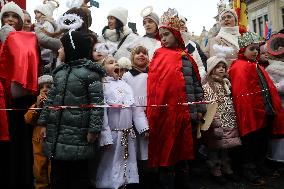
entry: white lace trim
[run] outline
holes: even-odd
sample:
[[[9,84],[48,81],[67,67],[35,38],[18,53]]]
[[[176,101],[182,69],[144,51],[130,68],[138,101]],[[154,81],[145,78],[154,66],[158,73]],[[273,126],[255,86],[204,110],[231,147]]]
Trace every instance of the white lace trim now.
[[[108,77],[104,78],[106,79],[106,82],[104,86],[104,91],[105,99],[106,103],[110,105],[112,104],[129,105],[133,105],[134,103],[134,95],[132,90],[130,86],[124,81],[120,80],[116,80],[113,78],[108,76]]]

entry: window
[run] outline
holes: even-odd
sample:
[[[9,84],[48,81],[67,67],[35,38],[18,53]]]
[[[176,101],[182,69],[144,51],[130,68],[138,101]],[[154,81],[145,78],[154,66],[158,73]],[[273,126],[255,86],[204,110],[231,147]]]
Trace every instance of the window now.
[[[258,18],[259,28],[259,35],[262,36],[263,36],[263,32],[264,28],[263,18],[261,17]]]
[[[281,28],[284,28],[284,8],[282,8],[282,21],[283,27]]]
[[[268,15],[266,15],[268,14],[264,15],[264,23],[268,22]]]
[[[256,34],[257,31],[257,28],[256,19],[255,19],[251,22],[253,22],[253,30]]]

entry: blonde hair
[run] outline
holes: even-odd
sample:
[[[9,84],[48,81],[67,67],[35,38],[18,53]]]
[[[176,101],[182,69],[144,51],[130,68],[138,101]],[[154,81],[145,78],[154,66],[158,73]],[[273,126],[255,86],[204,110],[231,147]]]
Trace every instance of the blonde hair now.
[[[138,46],[136,46],[133,50],[132,48],[130,59],[133,66],[134,64],[134,56],[135,54],[139,54],[141,52],[144,54],[148,55],[149,57],[148,53],[148,49],[145,47],[141,45]]]
[[[104,67],[107,61],[107,59],[111,58],[115,60],[113,56],[112,55],[108,55],[102,59],[101,64],[103,67]]]

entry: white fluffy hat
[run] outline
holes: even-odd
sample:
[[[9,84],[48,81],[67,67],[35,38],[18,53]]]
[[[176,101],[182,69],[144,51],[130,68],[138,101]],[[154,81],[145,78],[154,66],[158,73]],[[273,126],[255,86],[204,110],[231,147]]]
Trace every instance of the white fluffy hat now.
[[[9,12],[13,12],[17,14],[18,14],[22,21],[23,23],[24,21],[24,14],[22,10],[17,4],[12,1],[8,3],[7,3],[2,7],[0,15],[0,19],[2,20],[2,17],[4,13]]]
[[[207,61],[207,74],[210,75],[210,74],[216,66],[217,65],[219,64],[217,63],[223,62],[221,63],[225,63],[225,65],[228,65],[226,60],[224,58],[215,56],[210,57]]]
[[[124,26],[127,24],[128,12],[129,11],[125,8],[121,7],[117,7],[115,8],[110,10],[109,14],[106,16],[112,16],[116,18],[122,22]]]
[[[50,75],[43,75],[39,77],[38,80],[38,85],[40,85],[46,83],[53,83],[53,77]]]
[[[42,14],[46,16],[51,17],[53,16],[53,13],[56,8],[58,8],[59,5],[58,2],[54,1],[48,1],[40,5],[36,6],[37,7],[33,10],[41,12]]]
[[[118,62],[119,68],[124,68],[129,70],[133,67],[132,66],[130,59],[126,57],[122,57],[116,62]]]

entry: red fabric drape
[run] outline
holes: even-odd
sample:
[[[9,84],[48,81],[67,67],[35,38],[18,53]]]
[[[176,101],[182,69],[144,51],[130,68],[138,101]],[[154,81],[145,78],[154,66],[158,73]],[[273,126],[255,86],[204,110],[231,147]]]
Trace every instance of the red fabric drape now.
[[[26,0],[4,0],[4,3],[8,3],[8,2],[12,1],[16,3],[18,5],[23,9],[26,10]],[[0,6],[0,11],[2,7],[1,8],[1,3]]]
[[[39,55],[37,41],[35,34],[30,32],[16,31],[18,32],[11,32],[2,46],[0,54],[0,77],[6,81],[10,81],[15,82],[19,84],[24,88],[31,91],[32,93],[36,93],[38,88],[37,81],[38,75]]]

